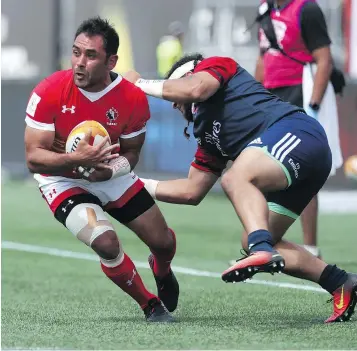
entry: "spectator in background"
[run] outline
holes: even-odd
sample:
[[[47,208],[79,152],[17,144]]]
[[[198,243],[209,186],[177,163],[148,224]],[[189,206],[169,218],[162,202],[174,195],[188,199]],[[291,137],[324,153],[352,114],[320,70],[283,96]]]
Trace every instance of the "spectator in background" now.
[[[182,57],[183,53],[183,43],[184,33],[183,24],[178,21],[174,21],[169,25],[168,30],[168,35],[163,36],[160,40],[160,42],[156,49],[157,63],[157,72],[159,77],[161,78],[165,77],[166,73],[170,70],[174,63]]]
[[[336,102],[332,87],[329,82],[333,64],[330,48],[331,41],[328,33],[327,26],[322,10],[314,0],[281,0],[271,1],[266,1],[272,8],[269,15],[272,21],[278,45],[284,51],[273,49],[271,43],[265,33],[266,27],[261,20],[259,31],[259,41],[261,53],[256,66],[255,78],[274,94],[282,99],[300,107],[304,107],[307,114],[319,120],[325,128],[333,154],[332,175],[342,164],[342,159],[339,142]],[[304,237],[304,247],[317,257],[321,254],[317,246],[317,226],[318,204],[316,195],[301,215],[301,220]]]

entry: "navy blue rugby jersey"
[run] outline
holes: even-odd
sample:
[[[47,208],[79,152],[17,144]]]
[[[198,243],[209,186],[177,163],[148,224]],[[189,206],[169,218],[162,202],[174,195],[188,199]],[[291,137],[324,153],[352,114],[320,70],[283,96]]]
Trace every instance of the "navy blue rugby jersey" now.
[[[216,93],[206,101],[192,104],[192,109],[194,124],[193,132],[198,144],[198,148],[192,166],[201,170],[214,173],[219,176],[229,160],[234,160],[249,143],[260,136],[266,129],[279,120],[298,111],[304,112],[304,110],[280,99],[268,91],[234,60],[226,57],[211,57],[201,61],[195,68],[194,73],[205,71],[209,73],[220,82],[220,87]]]

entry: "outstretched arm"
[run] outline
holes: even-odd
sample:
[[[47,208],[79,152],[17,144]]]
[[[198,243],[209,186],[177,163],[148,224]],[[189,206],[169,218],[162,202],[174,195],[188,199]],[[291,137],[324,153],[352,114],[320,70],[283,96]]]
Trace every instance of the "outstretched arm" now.
[[[189,172],[187,179],[180,179],[164,181],[160,181],[149,179],[142,179],[146,188],[153,197],[160,201],[164,202],[180,204],[192,205],[196,206],[201,202],[218,179],[218,177],[212,173],[203,171],[200,170],[191,166]]]
[[[146,94],[162,98],[169,101],[183,103],[201,102],[206,100],[214,94],[220,88],[220,82],[207,72],[198,72],[182,78],[167,80],[153,80],[139,79],[135,84],[143,90]]]
[[[216,93],[218,89],[224,85],[231,77],[235,75],[238,69],[238,65],[233,59],[225,57],[213,57],[202,60],[193,70],[182,70],[182,72],[178,72],[184,65],[177,68],[168,80],[152,80],[142,79],[138,73],[134,71],[127,72],[124,77],[136,85],[147,94],[152,96],[179,103],[184,103],[201,102],[206,100]]]

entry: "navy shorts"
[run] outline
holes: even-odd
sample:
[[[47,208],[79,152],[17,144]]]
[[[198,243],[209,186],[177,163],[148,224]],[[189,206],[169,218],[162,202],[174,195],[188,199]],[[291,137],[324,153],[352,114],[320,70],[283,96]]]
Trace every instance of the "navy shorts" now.
[[[261,148],[281,166],[288,180],[288,187],[283,190],[275,192],[265,193],[270,210],[296,219],[301,213],[313,197],[317,194],[324,184],[329,176],[332,164],[332,159],[331,152],[325,132],[323,128],[318,121],[301,112],[297,112],[278,121],[271,126],[256,139],[249,143],[247,147],[257,147]]]

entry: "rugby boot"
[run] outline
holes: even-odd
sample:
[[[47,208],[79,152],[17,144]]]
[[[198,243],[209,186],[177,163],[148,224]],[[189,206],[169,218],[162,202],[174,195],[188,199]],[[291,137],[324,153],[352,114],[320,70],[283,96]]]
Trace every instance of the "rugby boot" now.
[[[250,278],[257,273],[262,272],[267,272],[272,274],[281,272],[285,266],[285,262],[282,256],[278,252],[256,251],[237,260],[235,264],[226,270],[222,274],[222,280],[226,282],[240,282]]]
[[[168,323],[176,322],[175,321],[175,320],[163,304],[158,298],[154,298],[150,300],[149,299],[148,306],[143,309],[145,316],[147,322]]]
[[[349,321],[354,311],[357,301],[357,274],[348,273],[348,278],[346,282],[332,293],[332,298],[328,301],[333,301],[334,310],[332,315],[324,323],[342,322]]]
[[[154,264],[154,257],[151,253],[148,258],[148,261],[153,273],[157,286],[158,296],[168,310],[170,312],[174,312],[177,307],[179,295],[179,285],[177,280],[174,274],[171,269],[168,274],[164,277],[160,278],[155,275],[153,270]]]

